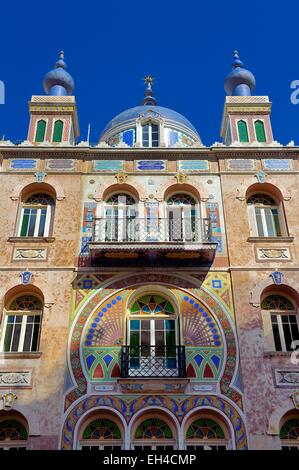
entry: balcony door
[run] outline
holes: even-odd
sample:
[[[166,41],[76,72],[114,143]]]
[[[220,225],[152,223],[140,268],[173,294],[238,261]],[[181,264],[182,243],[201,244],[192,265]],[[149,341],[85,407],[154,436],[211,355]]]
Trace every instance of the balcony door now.
[[[115,194],[109,198],[106,202],[104,217],[104,224],[105,241],[112,241],[117,242],[128,241],[132,241],[136,240],[137,226],[136,222],[137,214],[137,206],[135,201],[132,196],[125,194]]]
[[[171,376],[177,373],[178,362],[177,359],[177,337],[176,318],[173,306],[168,300],[161,296],[157,295],[146,295],[135,301],[131,308],[128,327],[129,359],[129,376]]]
[[[168,231],[169,241],[196,241],[198,237],[198,231],[196,215],[197,204],[194,198],[187,194],[180,193],[172,196],[167,200],[167,209]]]

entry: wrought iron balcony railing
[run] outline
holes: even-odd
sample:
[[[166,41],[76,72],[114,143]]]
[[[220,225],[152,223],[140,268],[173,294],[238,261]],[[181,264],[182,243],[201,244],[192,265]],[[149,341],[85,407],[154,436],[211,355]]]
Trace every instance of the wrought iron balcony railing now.
[[[124,378],[182,378],[186,377],[186,371],[185,348],[184,346],[122,346],[121,355],[121,376]]]
[[[105,243],[114,242],[139,242],[160,243],[165,242],[184,243],[196,243],[211,242],[211,226],[210,219],[206,218],[193,218],[175,219],[163,218],[153,219],[131,218],[99,218],[95,220],[95,224],[93,241]]]

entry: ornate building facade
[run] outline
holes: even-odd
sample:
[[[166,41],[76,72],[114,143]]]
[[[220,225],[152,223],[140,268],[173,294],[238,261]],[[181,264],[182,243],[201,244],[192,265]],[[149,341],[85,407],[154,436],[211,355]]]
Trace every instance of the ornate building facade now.
[[[226,95],[221,130],[222,142],[206,148],[193,124],[177,112],[157,105],[152,90],[152,77],[146,77],[146,92],[141,105],[123,112],[109,122],[95,147],[84,141],[78,142],[79,130],[73,82],[61,53],[55,67],[44,78],[45,95],[32,96],[29,106],[30,120],[27,140],[17,144],[7,141],[0,141],[1,169],[0,334],[0,449],[190,449],[299,449],[299,362],[294,355],[298,339],[299,273],[298,269],[299,237],[298,211],[299,185],[298,148],[291,144],[283,146],[274,140],[270,119],[271,103],[268,97],[254,95],[255,80],[235,52],[232,71],[225,80]]]

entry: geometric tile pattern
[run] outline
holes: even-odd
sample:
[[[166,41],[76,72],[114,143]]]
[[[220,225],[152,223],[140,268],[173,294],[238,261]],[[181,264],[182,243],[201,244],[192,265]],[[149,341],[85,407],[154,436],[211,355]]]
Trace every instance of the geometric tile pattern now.
[[[168,410],[171,415],[181,424],[184,418],[189,411],[197,408],[197,407],[213,409],[215,412],[220,411],[225,415],[231,424],[234,434],[234,438],[237,450],[244,450],[248,449],[246,432],[244,422],[236,406],[221,397],[212,395],[208,396],[181,396],[151,395],[136,397],[124,397],[112,395],[109,396],[103,395],[98,396],[92,395],[82,399],[70,410],[65,419],[62,431],[61,442],[61,448],[65,450],[73,450],[75,431],[78,421],[88,412],[103,407],[112,411],[117,410],[123,417],[128,425],[135,416],[138,411],[152,407]]]

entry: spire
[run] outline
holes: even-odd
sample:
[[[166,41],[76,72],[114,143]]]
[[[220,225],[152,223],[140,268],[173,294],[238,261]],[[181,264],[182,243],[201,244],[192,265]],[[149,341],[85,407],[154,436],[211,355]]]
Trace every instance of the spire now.
[[[66,70],[67,66],[64,59],[64,51],[59,52],[59,57],[53,69],[45,75],[43,83],[44,89],[47,94],[52,95],[56,95],[60,96],[71,95],[73,91],[74,87],[74,83],[73,79],[70,74]]]
[[[154,77],[152,75],[148,75],[143,79],[147,87],[145,92],[145,96],[142,102],[143,105],[153,105],[153,106],[157,105],[157,101],[156,100],[153,96],[152,87],[152,85],[154,81]]]
[[[239,57],[238,51],[234,50],[234,59],[232,65],[232,70],[225,80],[224,87],[227,94],[231,96],[250,96],[254,90],[255,84],[255,78],[253,74],[249,71],[244,68],[244,64]]]

